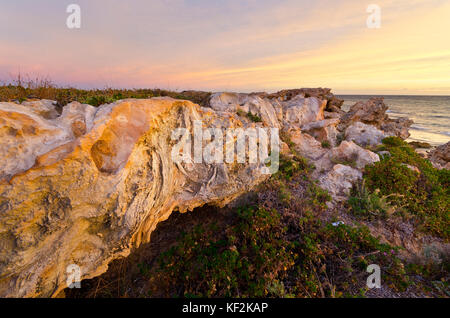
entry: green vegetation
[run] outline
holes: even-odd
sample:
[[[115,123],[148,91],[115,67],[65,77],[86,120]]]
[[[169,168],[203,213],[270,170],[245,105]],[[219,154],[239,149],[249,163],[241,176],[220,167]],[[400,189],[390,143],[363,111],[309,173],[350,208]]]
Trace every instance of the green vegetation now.
[[[327,149],[331,148],[331,145],[329,141],[325,140],[321,142],[321,146],[324,148],[328,148]]]
[[[242,117],[246,117],[251,121],[256,123],[261,122],[262,122],[262,120],[259,116],[252,113],[250,111],[246,113],[241,109],[238,109],[237,112],[238,115]]]
[[[359,281],[364,282],[365,268],[373,262],[380,264],[389,272],[390,276],[387,280],[395,282],[400,289],[407,285],[403,277],[404,272],[400,260],[395,256],[396,250],[372,237],[365,227],[336,226],[323,224],[310,213],[305,213],[302,217],[296,218],[297,223],[287,226],[278,211],[252,207],[237,209],[233,225],[226,229],[222,228],[216,224],[210,227],[196,226],[190,233],[183,233],[176,245],[158,257],[158,270],[148,275],[152,286],[159,286],[154,292],[161,292],[162,286],[166,296],[185,297],[304,297],[328,296],[337,297],[352,295],[351,286]]]
[[[358,215],[373,216],[377,215],[385,217],[386,211],[394,209],[395,213],[413,221],[418,228],[448,240],[450,233],[450,197],[449,189],[450,171],[445,169],[441,170],[435,169],[430,162],[415,152],[413,148],[401,139],[396,137],[389,137],[384,139],[378,150],[388,151],[391,156],[385,156],[378,162],[371,166],[367,166],[364,176],[365,185],[367,189],[363,193],[356,191],[349,202],[352,208],[353,213]],[[413,169],[418,168],[418,172]]]
[[[348,202],[351,208],[351,212],[356,216],[369,220],[380,218],[384,219],[391,215],[395,211],[395,207],[391,206],[388,201],[389,196],[380,196],[378,189],[371,193],[367,188],[364,181],[356,185],[355,185],[352,191],[352,195],[349,199]]]
[[[160,272],[152,278],[161,278],[160,285],[167,283],[166,290],[174,296],[223,297],[262,297],[268,295],[270,286],[286,275],[286,269],[293,264],[293,255],[288,251],[282,238],[285,231],[280,221],[280,217],[277,211],[253,208],[241,208],[236,211],[235,222],[229,229],[220,231],[216,224],[206,228],[197,225],[190,233],[184,233],[177,244],[159,257]],[[177,290],[172,290],[175,285]]]
[[[20,103],[27,100],[40,99],[48,99],[57,101],[59,106],[63,106],[73,101],[77,101],[81,103],[86,103],[95,106],[99,106],[106,103],[111,103],[118,100],[130,98],[143,99],[162,96],[166,96],[178,99],[189,100],[201,105],[205,106],[208,102],[209,97],[212,93],[206,92],[186,91],[182,92],[178,92],[159,89],[117,89],[111,88],[87,90],[68,87],[59,87],[54,84],[48,79],[43,79],[39,78],[33,79],[23,79],[19,74],[16,80],[9,84],[4,84],[0,86],[0,101],[15,101]]]
[[[252,114],[250,111],[247,114],[247,116],[251,121],[256,122],[262,122],[262,119],[257,115]]]
[[[305,159],[301,157],[296,155],[292,155],[292,158],[288,158],[285,156],[280,154],[279,163],[279,169],[277,173],[272,177],[275,179],[284,179],[289,181],[297,174],[301,171],[307,172],[310,168],[308,164]]]

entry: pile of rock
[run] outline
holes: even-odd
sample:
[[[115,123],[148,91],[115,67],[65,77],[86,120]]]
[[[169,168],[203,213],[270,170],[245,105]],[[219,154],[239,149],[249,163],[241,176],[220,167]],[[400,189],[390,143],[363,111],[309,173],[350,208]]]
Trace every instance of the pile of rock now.
[[[250,112],[262,118],[264,124],[273,127],[280,127],[294,145],[297,152],[313,162],[316,167],[314,177],[319,181],[320,185],[329,191],[335,201],[341,201],[346,199],[353,183],[362,177],[362,171],[367,164],[372,164],[380,159],[378,154],[366,149],[378,145],[386,136],[397,136],[405,139],[409,137],[408,128],[412,123],[411,119],[403,118],[394,120],[389,118],[386,112],[388,108],[382,98],[372,98],[365,102],[359,102],[352,106],[348,112],[343,112],[340,108],[342,101],[335,98],[328,89],[306,89],[286,90],[271,94],[254,94],[220,93],[213,94],[210,100],[210,107],[217,111],[226,112]]]

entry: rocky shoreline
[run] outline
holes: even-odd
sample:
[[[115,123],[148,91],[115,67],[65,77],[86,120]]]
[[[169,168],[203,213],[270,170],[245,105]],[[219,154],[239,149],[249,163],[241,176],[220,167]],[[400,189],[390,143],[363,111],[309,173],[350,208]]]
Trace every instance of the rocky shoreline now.
[[[237,164],[176,163],[171,160],[171,133],[177,126],[193,130],[195,120],[201,120],[206,127],[219,129],[276,127],[280,129],[281,155],[288,159],[298,155],[308,160],[315,167],[311,177],[333,197],[328,205],[331,210],[347,200],[354,185],[362,180],[366,168],[390,153],[378,147],[386,137],[408,138],[412,121],[406,118],[390,119],[386,113],[388,107],[380,97],[358,102],[346,113],[341,108],[343,101],[335,97],[328,88],[285,90],[274,94],[260,93],[223,93],[183,92],[184,96],[203,94],[201,105],[171,98],[127,99],[95,107],[77,102],[70,103],[61,109],[51,100],[26,101],[21,104],[0,102],[0,140],[3,164],[0,170],[0,297],[54,297],[66,287],[66,268],[72,263],[82,268],[81,279],[89,279],[104,273],[112,260],[129,255],[131,250],[147,242],[159,222],[167,219],[174,210],[184,212],[206,204],[222,207],[250,191],[270,177],[260,172],[265,163]],[[437,169],[450,169],[449,143],[432,149],[427,156]],[[409,164],[407,168],[416,173],[420,168]]]

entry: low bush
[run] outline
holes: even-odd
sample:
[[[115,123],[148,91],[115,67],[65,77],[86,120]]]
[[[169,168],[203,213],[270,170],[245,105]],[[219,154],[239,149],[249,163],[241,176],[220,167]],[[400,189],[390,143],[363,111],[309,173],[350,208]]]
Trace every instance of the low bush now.
[[[413,218],[418,228],[448,240],[450,233],[450,215],[449,170],[439,170],[433,167],[431,163],[417,154],[411,146],[398,137],[388,137],[383,140],[383,145],[378,149],[390,152],[390,156],[385,156],[378,162],[365,168],[364,179],[369,193],[366,199],[373,200],[378,196],[386,198],[388,203],[397,207],[397,212],[409,218]],[[362,201],[352,198],[350,204],[356,214],[363,214],[360,210],[364,210],[368,213],[368,205]],[[418,168],[418,172],[413,169]]]

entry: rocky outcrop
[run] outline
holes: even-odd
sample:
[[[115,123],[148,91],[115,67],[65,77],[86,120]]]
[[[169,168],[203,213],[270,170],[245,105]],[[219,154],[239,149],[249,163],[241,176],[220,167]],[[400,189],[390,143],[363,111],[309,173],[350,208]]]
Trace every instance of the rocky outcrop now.
[[[46,119],[37,115],[35,107],[6,103],[0,103],[1,123],[0,138],[2,157],[0,192],[0,296],[28,297],[56,295],[66,284],[66,269],[71,263],[80,266],[83,278],[95,277],[105,271],[110,260],[129,254],[131,247],[147,241],[157,223],[167,218],[173,210],[186,211],[207,203],[222,206],[268,177],[260,171],[261,164],[189,163],[175,163],[171,158],[172,143],[171,134],[176,127],[185,127],[192,130],[194,120],[202,120],[205,125],[221,129],[246,126],[236,114],[219,115],[212,109],[202,109],[191,102],[168,99],[124,100],[97,109],[91,106],[73,103],[65,107],[61,116],[54,119]]]
[[[362,173],[358,170],[346,165],[338,164],[333,166],[331,170],[319,178],[319,183],[323,189],[328,190],[329,194],[339,201],[343,201],[347,198],[354,183],[362,178]]]
[[[354,182],[362,178],[362,172],[366,165],[370,165],[380,160],[378,155],[357,145],[353,142],[343,141],[340,145],[333,148],[326,152],[314,162],[315,169],[312,176],[319,181],[319,185],[328,190],[334,201],[338,202],[346,200],[348,192]]]
[[[364,168],[366,165],[375,163],[375,162],[379,161],[379,156],[376,154],[359,146],[352,142],[344,141],[337,147],[333,148],[330,152],[330,160],[333,162],[344,162],[351,166],[355,167],[360,170]]]
[[[315,137],[318,141],[323,142],[327,142],[327,144],[331,146],[335,146],[337,141],[338,132],[336,127],[340,120],[337,118],[333,118],[331,119],[326,119],[312,122],[302,126],[302,130]]]
[[[407,139],[410,135],[408,131],[409,128],[414,122],[406,118],[390,119],[386,112],[388,107],[384,102],[384,98],[376,98],[372,98],[365,102],[361,101],[352,106],[349,111],[342,116],[341,123],[338,128],[342,131],[344,131],[351,125],[356,122],[361,122],[375,127],[382,130],[386,135],[397,136],[403,139]]]
[[[323,148],[320,142],[315,139],[315,138],[308,134],[304,133],[297,129],[291,129],[288,133],[290,140],[294,145],[294,150],[304,157],[314,162],[321,158],[327,153],[327,149]]]
[[[428,158],[436,168],[441,169],[450,169],[450,142],[449,142],[445,144],[437,147],[428,153]]]
[[[305,98],[299,95],[288,101],[281,102],[281,108],[284,125],[291,125],[297,127],[301,127],[305,125],[315,121],[319,121],[324,119],[324,111],[326,106],[326,102],[317,98],[313,97],[309,98]]]
[[[270,99],[276,99],[284,101],[287,101],[295,97],[300,96],[308,98],[309,97],[315,97],[321,100],[326,101],[326,111],[333,112],[342,113],[341,108],[344,102],[344,100],[338,98],[331,93],[331,89],[327,88],[300,88],[302,89],[297,89],[283,90],[276,93],[270,94],[263,93],[262,95],[266,96]]]
[[[150,235],[160,221],[166,220],[173,210],[184,212],[205,204],[223,206],[245,193],[269,177],[265,163],[229,163],[198,161],[190,157],[183,162],[173,161],[173,150],[175,146],[187,151],[196,149],[188,136],[192,135],[197,121],[201,121],[204,128],[214,128],[222,131],[232,128],[278,128],[289,139],[280,144],[281,153],[288,156],[291,151],[297,152],[315,165],[314,176],[336,201],[344,200],[353,183],[361,178],[364,167],[379,160],[378,155],[357,145],[375,145],[386,132],[383,127],[398,125],[385,115],[386,108],[382,102],[377,100],[355,105],[347,115],[340,110],[341,101],[335,98],[328,89],[303,89],[284,91],[274,94],[205,93],[200,95],[194,92],[192,96],[201,99],[203,107],[190,102],[168,98],[156,98],[144,100],[124,100],[98,107],[72,102],[60,110],[52,101],[43,100],[23,103],[0,103],[0,154],[2,158],[0,169],[0,296],[25,297],[53,296],[66,287],[67,267],[73,263],[80,267],[82,280],[97,276],[105,271],[111,260],[128,255],[131,249],[150,239]],[[174,141],[172,137],[177,128],[185,128],[189,133]],[[346,140],[339,142],[338,131],[346,134]],[[204,147],[212,138],[206,138],[202,143]]]
[[[380,130],[374,126],[365,124],[361,122],[355,122],[348,127],[345,132],[345,139],[348,141],[352,141],[359,145],[364,147],[369,146],[374,146],[380,144],[384,138],[390,135]]]
[[[280,128],[279,120],[279,116],[271,102],[266,99],[263,99],[257,95],[253,94],[231,93],[226,92],[222,93],[216,93],[212,95],[208,105],[217,112],[236,113],[248,114],[249,113],[260,118],[265,125],[269,127]]]

